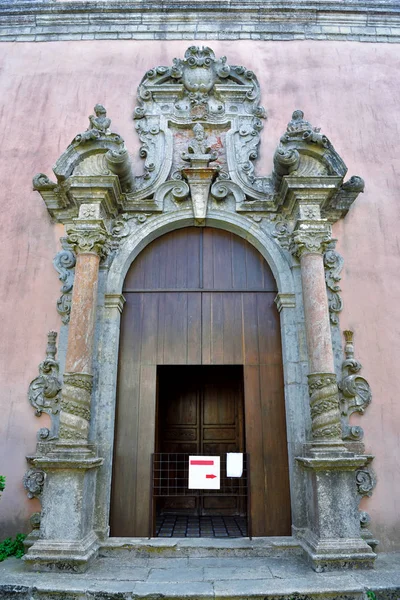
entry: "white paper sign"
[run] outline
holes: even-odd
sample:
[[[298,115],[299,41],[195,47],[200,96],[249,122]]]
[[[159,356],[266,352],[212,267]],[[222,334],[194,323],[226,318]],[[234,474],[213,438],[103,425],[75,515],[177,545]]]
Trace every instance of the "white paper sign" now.
[[[188,489],[220,489],[220,456],[189,456],[189,474]]]
[[[227,453],[227,461],[226,463],[227,477],[241,477],[243,473],[243,453]]]

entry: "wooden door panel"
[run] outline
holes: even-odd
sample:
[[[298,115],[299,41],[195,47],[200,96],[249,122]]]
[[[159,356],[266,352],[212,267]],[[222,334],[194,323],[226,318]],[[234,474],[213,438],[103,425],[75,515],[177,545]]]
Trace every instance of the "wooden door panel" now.
[[[174,411],[156,416],[164,428],[164,441],[170,452],[219,454],[240,449],[250,453],[251,477],[251,509],[254,535],[290,535],[290,505],[279,315],[275,306],[276,284],[269,266],[254,247],[232,233],[210,228],[187,228],[172,232],[153,241],[135,260],[127,274],[123,291],[127,301],[122,315],[111,516],[112,535],[126,536],[147,535],[150,500],[150,457],[155,448],[157,370],[163,365],[181,365],[200,365],[216,369],[212,385],[204,371],[199,390],[208,389],[201,399],[187,396],[178,400]],[[241,401],[235,395],[235,380],[224,387],[217,376],[218,367],[211,365],[244,365],[245,420],[239,419]],[[202,511],[232,510],[232,497],[216,500],[203,494]],[[175,378],[171,394],[175,392],[179,378]],[[187,497],[186,504],[193,507],[193,498]]]

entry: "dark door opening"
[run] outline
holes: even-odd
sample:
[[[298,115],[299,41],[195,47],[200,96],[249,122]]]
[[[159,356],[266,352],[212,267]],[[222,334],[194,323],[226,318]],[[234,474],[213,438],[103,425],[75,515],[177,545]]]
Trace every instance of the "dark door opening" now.
[[[163,497],[154,498],[155,534],[163,536],[236,536],[247,535],[247,474],[245,469],[242,478],[228,480],[225,476],[226,468],[226,452],[245,452],[243,389],[243,366],[158,366],[158,391],[156,441],[157,472],[164,482],[158,491],[164,492]],[[188,455],[221,456],[221,490],[186,490]],[[181,490],[185,487],[184,496]]]

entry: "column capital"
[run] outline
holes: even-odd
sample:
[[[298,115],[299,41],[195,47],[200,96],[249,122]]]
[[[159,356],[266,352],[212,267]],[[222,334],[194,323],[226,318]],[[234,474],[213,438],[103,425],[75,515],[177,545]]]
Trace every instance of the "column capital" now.
[[[74,219],[72,225],[67,225],[67,242],[72,245],[76,254],[89,253],[93,253],[103,257],[107,252],[108,248],[109,234],[102,219]]]
[[[297,258],[299,259],[305,254],[319,254],[323,255],[332,241],[331,225],[325,220],[319,219],[317,220],[299,220],[292,234],[290,248],[291,253]]]

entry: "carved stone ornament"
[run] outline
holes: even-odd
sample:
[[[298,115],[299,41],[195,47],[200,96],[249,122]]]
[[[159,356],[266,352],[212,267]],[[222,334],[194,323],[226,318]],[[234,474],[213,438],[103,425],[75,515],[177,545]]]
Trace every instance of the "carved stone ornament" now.
[[[41,194],[51,215],[60,222],[67,224],[78,215],[80,204],[87,202],[92,186],[101,195],[109,217],[114,220],[120,214],[161,212],[181,209],[178,201],[189,196],[184,184],[174,184],[176,172],[182,172],[188,161],[192,167],[206,167],[211,160],[224,176],[212,184],[209,192],[214,200],[220,201],[233,196],[236,201],[225,210],[234,210],[240,213],[261,213],[290,214],[293,195],[284,184],[288,177],[297,180],[305,190],[318,178],[320,187],[329,190],[320,201],[321,217],[331,223],[345,214],[363,187],[362,178],[354,177],[344,183],[347,168],[326,136],[308,121],[301,110],[295,110],[285,132],[281,137],[273,161],[273,169],[271,175],[257,175],[255,169],[265,111],[260,105],[260,88],[254,72],[242,66],[230,65],[225,57],[217,57],[211,48],[190,46],[182,58],[175,58],[171,66],[157,66],[146,73],[138,88],[138,102],[134,112],[135,126],[141,142],[140,156],[144,161],[142,173],[133,173],[129,153],[120,136],[110,132],[111,122],[104,107],[98,103],[89,119],[89,128],[77,136],[56,163],[54,171],[58,182],[53,182],[42,173],[35,177],[34,186]],[[204,198],[200,204],[208,210]]]
[[[369,467],[364,467],[357,470],[356,473],[356,480],[357,490],[360,495],[370,497],[373,491],[376,486],[376,476],[373,470]]]
[[[37,530],[40,529],[41,519],[41,514],[40,512],[36,512],[31,515],[29,520],[30,522],[30,524],[33,530]]]
[[[320,227],[317,223],[316,226],[308,225],[302,229],[294,230],[292,234],[290,249],[291,253],[299,259],[300,259],[303,254],[314,253],[323,254],[332,241],[331,234],[331,230],[329,225],[324,223]]]
[[[360,518],[361,536],[371,547],[374,552],[376,547],[380,542],[376,539],[375,539],[373,535],[368,528],[371,523],[371,518],[369,514],[365,511],[359,511]]]
[[[191,167],[207,167],[210,161],[215,161],[218,156],[217,152],[211,150],[211,147],[207,143],[204,127],[200,123],[196,123],[193,127],[194,139],[189,142],[187,152],[182,152],[182,159],[185,161],[189,161]]]
[[[345,341],[345,359],[342,365],[342,378],[339,384],[341,412],[342,416],[343,439],[355,441],[361,441],[364,434],[363,429],[359,426],[350,426],[349,419],[352,414],[356,412],[363,414],[371,401],[372,395],[370,387],[366,379],[358,375],[362,368],[361,363],[354,358],[353,332],[347,329],[344,333]]]
[[[102,220],[94,219],[90,221],[75,219],[73,225],[67,226],[67,242],[73,247],[76,254],[81,253],[95,253],[103,257],[108,252],[108,247],[109,235]]]
[[[344,261],[343,257],[335,250],[335,241],[332,241],[328,246],[324,255],[325,278],[327,289],[330,320],[333,325],[337,325],[339,322],[339,314],[343,308],[343,302],[340,295],[341,289],[339,285],[341,278],[340,273],[343,267]]]
[[[69,323],[71,307],[72,293],[75,272],[74,269],[76,262],[76,258],[74,252],[69,247],[64,237],[60,240],[64,249],[57,253],[53,261],[53,265],[59,274],[59,279],[62,283],[61,290],[61,295],[57,302],[57,312],[60,314],[62,322],[65,325]]]
[[[45,472],[41,469],[33,468],[28,470],[25,474],[23,478],[23,484],[27,492],[28,499],[36,498],[40,498],[41,494],[42,494],[45,480]]]
[[[116,136],[116,134],[112,134],[110,130],[111,122],[110,118],[107,117],[107,112],[103,105],[97,103],[94,108],[94,115],[89,115],[89,126],[86,131],[76,136],[72,142],[72,145],[77,145],[84,144],[91,141],[103,139],[107,136]],[[123,140],[118,136],[118,141],[123,142]]]
[[[341,439],[341,429],[339,405],[338,391],[335,374],[326,373],[308,374],[313,439],[317,441],[337,439]]]
[[[38,436],[41,439],[51,439],[56,436],[58,424],[58,415],[60,408],[60,399],[61,383],[59,375],[59,362],[55,359],[57,350],[56,343],[57,333],[52,331],[48,333],[48,340],[45,360],[40,363],[39,368],[39,375],[30,383],[28,393],[28,400],[35,410],[35,415],[40,417],[43,412],[49,414],[52,423],[51,430],[44,428],[41,429]]]
[[[62,394],[59,438],[71,441],[86,440],[88,435],[90,416],[91,395],[93,382],[92,375],[81,373],[65,373]]]

